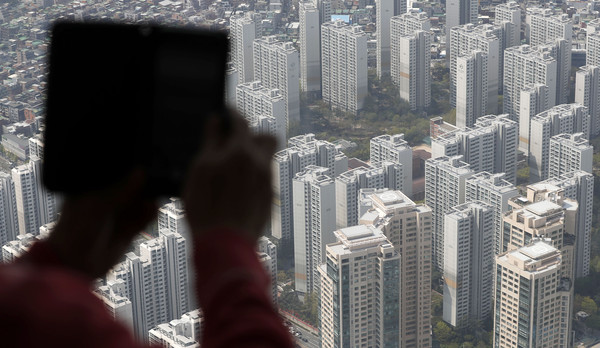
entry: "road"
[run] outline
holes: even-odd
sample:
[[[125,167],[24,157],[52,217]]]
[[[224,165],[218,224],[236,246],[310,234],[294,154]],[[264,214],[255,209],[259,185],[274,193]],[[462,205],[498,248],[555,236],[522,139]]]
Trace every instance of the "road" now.
[[[320,348],[320,338],[312,333],[297,325],[292,322],[292,325],[295,331],[302,333],[300,336],[295,337],[297,345],[303,348]],[[306,343],[303,339],[307,339]]]

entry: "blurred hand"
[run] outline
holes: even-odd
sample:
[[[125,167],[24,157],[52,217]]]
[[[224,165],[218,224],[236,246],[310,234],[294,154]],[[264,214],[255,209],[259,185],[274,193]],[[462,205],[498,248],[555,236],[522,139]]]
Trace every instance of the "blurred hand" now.
[[[65,265],[92,278],[103,276],[122,256],[127,249],[133,237],[145,227],[155,218],[157,211],[157,206],[155,202],[143,196],[142,190],[144,182],[144,176],[142,170],[136,170],[126,179],[113,187],[100,191],[83,194],[66,198],[62,210],[61,217],[55,229],[48,238],[48,242],[59,258]]]
[[[270,215],[272,197],[271,174],[271,159],[275,152],[276,142],[272,136],[251,134],[245,121],[240,116],[234,115],[231,134],[224,136],[220,135],[218,122],[214,118],[207,126],[205,145],[191,169],[183,194],[187,217],[192,231],[198,237],[216,228],[225,227],[238,231],[253,243],[259,238]]]

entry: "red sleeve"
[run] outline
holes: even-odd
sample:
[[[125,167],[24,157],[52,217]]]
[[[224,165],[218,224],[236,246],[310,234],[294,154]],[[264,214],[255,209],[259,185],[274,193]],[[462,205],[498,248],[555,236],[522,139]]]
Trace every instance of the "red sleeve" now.
[[[268,295],[269,278],[258,260],[254,245],[235,232],[225,229],[210,233],[195,241],[195,258],[197,274],[197,284],[198,298],[205,320],[201,347],[209,348],[259,347],[263,348],[278,347],[293,347],[293,341],[290,335]]]
[[[118,322],[114,321],[104,307],[103,302],[92,293],[90,287],[92,281],[79,274],[71,272],[62,267],[45,242],[39,242],[32,247],[29,253],[14,264],[0,265],[0,335],[2,339],[2,345],[8,347],[139,347],[129,330]]]

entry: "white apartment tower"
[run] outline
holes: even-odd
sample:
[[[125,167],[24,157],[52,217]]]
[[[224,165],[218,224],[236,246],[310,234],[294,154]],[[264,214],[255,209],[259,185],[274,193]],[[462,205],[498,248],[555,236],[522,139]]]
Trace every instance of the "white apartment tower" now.
[[[0,221],[3,221],[0,225],[0,245],[4,245],[9,242],[15,240],[19,234],[18,219],[15,189],[11,174],[3,172],[0,172]]]
[[[549,90],[547,86],[542,84],[530,84],[525,86],[524,86],[520,93],[520,107],[518,115],[519,125],[519,150],[523,152],[525,155],[529,155],[530,131],[530,127],[531,119],[540,113],[550,108],[549,101]]]
[[[557,39],[567,41],[560,45],[557,59],[557,76],[556,103],[561,104],[566,103],[570,94],[569,87],[569,78],[571,66],[571,45],[573,32],[572,31],[572,24],[571,20],[567,14],[554,15],[552,9],[530,8],[527,11],[527,21],[530,46],[538,46],[548,44],[556,44]]]
[[[508,1],[508,2],[496,5],[495,8],[495,24],[503,27],[503,44],[502,46],[503,50],[509,47],[521,45],[521,9],[516,1]]]
[[[503,229],[503,216],[509,209],[509,200],[518,196],[519,194],[518,190],[513,183],[504,180],[504,173],[492,174],[483,171],[473,175],[466,180],[465,193],[465,202],[482,201],[492,206],[493,210],[493,224],[494,242],[493,251],[496,256],[503,252],[501,244]]]
[[[331,143],[315,139],[313,134],[306,134],[288,139],[289,148],[280,151],[275,154],[272,161],[273,185],[274,198],[272,206],[271,223],[271,235],[276,238],[286,243],[291,243],[293,239],[293,213],[292,206],[293,200],[292,181],[295,175],[303,170],[309,165],[314,165],[328,168],[332,178],[348,170],[348,158]]]
[[[433,257],[432,261],[435,268],[442,272],[444,268],[444,215],[453,207],[465,202],[465,191],[466,179],[476,173],[471,169],[470,165],[462,161],[462,156],[446,157],[446,156],[428,159],[425,163],[425,204],[431,208],[433,216],[433,236],[432,240],[433,252]]]
[[[42,183],[42,167],[41,160],[33,155],[29,163],[13,168],[11,172],[14,189],[19,234],[23,235],[29,233],[37,236],[40,226],[56,221],[58,217],[58,209],[55,194],[46,190]]]
[[[300,116],[299,112],[300,104],[299,97],[300,93],[299,89],[300,61],[299,54],[291,42],[282,42],[277,40],[276,36],[269,36],[254,40],[254,80],[259,80],[266,88],[279,90],[284,99],[286,107],[286,114],[287,128],[291,124],[300,122]]]
[[[576,231],[575,254],[574,261],[576,278],[584,277],[589,274],[591,242],[591,229],[593,217],[593,204],[594,176],[589,173],[581,171],[575,171],[551,178],[539,183],[547,186],[550,190],[559,191],[563,191],[565,197],[577,201],[579,206],[579,211]],[[550,189],[551,185],[555,188]]]
[[[381,166],[375,167],[361,167],[350,170],[340,175],[335,179],[336,205],[336,228],[339,229],[358,224],[359,212],[358,203],[359,191],[365,188],[380,189],[387,188],[395,190],[401,190],[403,177],[402,172],[402,165],[390,162],[383,162]]]
[[[446,48],[448,49],[451,44],[451,30],[458,26],[470,23],[477,24],[478,20],[478,8],[479,2],[472,0],[449,0],[446,6]]]
[[[579,104],[561,104],[547,110],[539,114],[531,120],[531,130],[530,149],[528,161],[530,168],[530,182],[536,182],[548,178],[550,138],[556,135],[564,133],[568,134],[583,133],[584,138],[589,138],[590,118],[586,107]]]
[[[167,348],[199,348],[201,339],[201,330],[203,322],[203,316],[199,309],[197,309],[184,314],[179,318],[160,324],[148,331],[149,343],[155,345]]]
[[[321,48],[320,41],[320,24],[319,11],[313,2],[303,1],[299,1],[299,22],[300,26],[299,35],[300,61],[300,78],[301,88],[303,92],[316,93],[320,93],[321,89],[321,56],[320,52]]]
[[[335,184],[332,178],[328,175],[330,169],[316,166],[307,166],[305,170],[297,174],[293,179],[294,249],[295,281],[295,290],[305,295],[319,290],[318,266],[325,260],[325,246],[336,241],[333,233],[336,224],[335,211]]]
[[[400,191],[388,190],[374,191],[370,196],[372,204],[371,209],[360,218],[360,224],[373,225],[382,230],[400,256],[400,294],[401,312],[400,347],[431,347],[431,334],[430,330],[431,312],[431,285],[432,267],[431,258],[432,216],[431,209],[425,205],[417,205]]]
[[[356,113],[363,108],[364,101],[367,95],[367,41],[368,35],[358,26],[349,26],[340,19],[334,22],[324,23],[321,27],[321,57],[322,79],[322,96],[324,101],[329,104],[332,109],[338,109],[342,111]]]
[[[444,265],[443,320],[455,327],[464,327],[475,321],[483,321],[492,314],[494,250],[494,207],[478,200],[452,207],[449,212],[444,215]]]
[[[372,226],[359,225],[334,231],[337,241],[326,246],[326,257],[318,268],[322,282],[321,299],[321,331],[322,347],[326,348],[359,346],[363,344],[370,347],[384,347],[399,346],[401,329],[401,283],[400,256],[380,230]]]
[[[132,303],[127,297],[126,289],[124,281],[121,278],[116,280],[108,280],[106,285],[99,286],[95,291],[95,293],[103,302],[105,307],[113,319],[123,324],[129,329],[133,329],[133,318]]]
[[[390,70],[392,81],[399,87],[400,97],[408,102],[413,110],[424,108],[430,105],[431,99],[430,64],[431,60],[430,47],[432,38],[429,32],[431,28],[430,21],[426,14],[416,9],[410,9],[409,12],[392,17],[390,21],[391,29],[391,57]]]
[[[245,14],[243,13],[231,16],[230,21],[231,60],[233,67],[237,72],[237,78],[240,83],[251,82],[254,78],[253,43],[255,39],[262,37],[262,28],[261,15],[250,12]]]
[[[516,183],[518,128],[516,122],[509,119],[507,114],[501,115],[489,115],[478,118],[473,128],[446,133],[432,140],[432,158],[462,155],[465,162],[470,164],[471,169],[476,172],[485,171],[492,173],[506,173],[505,179],[511,182]]]
[[[397,134],[395,135],[381,135],[371,139],[370,142],[370,160],[373,165],[378,165],[385,162],[399,163],[402,167],[402,172],[403,176],[402,181],[402,192],[411,198],[412,194],[412,149],[404,139],[404,134]]]
[[[474,125],[477,118],[486,114],[488,99],[488,80],[487,76],[488,68],[488,56],[484,52],[478,51],[472,51],[472,53],[464,56],[457,57],[456,62],[456,126],[463,129]]]
[[[267,237],[263,236],[259,238],[257,245],[257,252],[260,254],[264,254],[264,256],[260,257],[262,263],[265,268],[270,276],[271,280],[271,297],[274,303],[277,303],[277,274],[278,270],[277,265],[277,247]]]
[[[107,276],[107,281],[123,280],[126,297],[131,301],[133,316],[133,331],[138,340],[148,341],[148,329],[161,323],[176,319],[189,310],[186,240],[179,234],[162,228],[159,237],[141,244],[139,250],[139,256],[132,252],[125,255],[125,261],[115,266]]]
[[[225,74],[225,102],[228,107],[235,107],[236,103],[236,88],[239,83],[238,79],[238,75],[239,75],[232,62],[227,62]]]
[[[421,110],[429,107],[431,100],[430,61],[431,33],[423,31],[417,31],[412,34],[399,37],[393,37],[392,42],[392,75],[398,86],[399,90],[400,98],[408,102],[410,106],[411,110]]]
[[[450,30],[450,41],[449,45],[450,51],[450,101],[451,105],[456,106],[457,76],[457,58],[466,55],[471,55],[473,51],[477,50],[482,52],[487,55],[487,80],[488,84],[487,89],[487,108],[485,112],[488,114],[496,114],[499,86],[502,85],[502,56],[501,45],[502,29],[490,24],[477,25],[471,24],[466,24],[455,27]]]
[[[504,52],[504,68],[503,89],[504,93],[503,102],[503,112],[509,114],[511,119],[517,121],[519,116],[521,91],[526,86],[530,84],[541,84],[546,86],[549,92],[548,99],[548,103],[549,107],[556,105],[556,100],[557,76],[557,62],[550,52],[543,50],[534,49],[528,45],[523,45],[507,48]]]
[[[507,252],[495,258],[495,288],[494,347],[504,348],[515,347],[569,347],[573,290],[570,281],[561,278],[561,272],[562,260],[560,251],[545,241],[537,240],[521,248]]]
[[[550,138],[548,177],[553,178],[575,171],[584,171],[592,174],[593,158],[593,148],[589,143],[582,133],[575,133],[573,134],[562,134],[556,135]]]
[[[587,107],[590,115],[590,134],[593,136],[600,134],[600,70],[599,66],[587,65],[580,68],[576,73],[575,98],[575,102]]]
[[[393,46],[394,36],[398,37],[410,35],[417,31],[422,31],[429,32],[431,28],[431,23],[429,18],[425,12],[422,12],[418,9],[410,9],[405,13],[400,13],[390,18],[390,23],[391,27],[390,31],[390,35],[392,39],[392,44]]]
[[[587,27],[588,32],[586,38],[586,65],[590,65],[600,67],[600,31],[595,31],[592,33],[589,32],[590,26]]]
[[[376,17],[377,63],[377,75],[380,79],[385,75],[390,74],[391,44],[394,40],[391,36],[390,19],[394,16],[400,15],[407,12],[407,0],[376,0]]]
[[[275,132],[277,141],[278,149],[285,149],[287,138],[287,128],[288,122],[286,114],[286,110],[285,99],[282,95],[280,90],[267,88],[259,81],[254,81],[238,85],[236,91],[236,108],[246,119],[251,126],[256,130],[260,124],[259,119],[262,116],[272,117],[275,122]]]

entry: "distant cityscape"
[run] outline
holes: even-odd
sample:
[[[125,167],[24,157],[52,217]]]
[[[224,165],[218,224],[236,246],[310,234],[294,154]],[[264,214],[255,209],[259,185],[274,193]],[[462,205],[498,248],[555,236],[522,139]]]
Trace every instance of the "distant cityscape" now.
[[[299,347],[599,347],[600,338],[600,1],[350,0],[251,1],[231,0],[9,0],[0,5],[0,261],[11,262],[52,231],[59,217],[62,197],[42,186],[43,139],[50,27],[58,20],[151,23],[228,31],[230,42],[224,99],[247,120],[253,132],[274,135],[279,145],[272,161],[274,195],[271,218],[257,247],[257,256],[273,280],[269,293]],[[94,287],[112,317],[130,327],[137,340],[175,348],[200,346],[203,318],[194,294],[191,238],[181,199],[162,200],[157,220],[138,236],[123,259]],[[372,126],[366,134],[331,132],[315,125],[320,121],[349,123],[354,130]],[[380,115],[404,110],[416,121],[379,123]],[[394,101],[394,107],[381,104],[384,96]],[[408,132],[426,125],[425,134]]]

